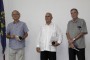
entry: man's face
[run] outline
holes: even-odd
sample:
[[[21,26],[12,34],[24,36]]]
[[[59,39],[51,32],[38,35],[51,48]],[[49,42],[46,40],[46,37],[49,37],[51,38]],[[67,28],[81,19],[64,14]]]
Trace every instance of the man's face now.
[[[71,13],[71,17],[74,19],[78,18],[78,12],[76,10],[72,10]]]
[[[51,23],[52,17],[50,14],[46,14],[45,18],[46,22],[47,23]]]
[[[20,16],[20,15],[17,11],[13,11],[15,12],[12,12],[12,16],[14,20],[19,20]]]

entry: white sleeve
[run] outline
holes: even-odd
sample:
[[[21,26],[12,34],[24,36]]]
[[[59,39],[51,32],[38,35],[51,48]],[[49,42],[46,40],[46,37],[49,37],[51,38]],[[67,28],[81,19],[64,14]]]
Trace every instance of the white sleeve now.
[[[61,31],[57,25],[56,28],[56,34],[58,38],[58,41],[56,41],[60,44],[62,42],[63,38],[62,32]]]
[[[40,47],[41,35],[42,31],[40,31],[37,38],[37,46],[35,47]]]

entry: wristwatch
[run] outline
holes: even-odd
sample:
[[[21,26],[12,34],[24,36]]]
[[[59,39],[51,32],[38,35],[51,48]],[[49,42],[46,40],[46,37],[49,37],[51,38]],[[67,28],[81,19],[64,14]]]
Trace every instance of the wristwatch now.
[[[73,38],[73,42],[74,41],[77,39]]]

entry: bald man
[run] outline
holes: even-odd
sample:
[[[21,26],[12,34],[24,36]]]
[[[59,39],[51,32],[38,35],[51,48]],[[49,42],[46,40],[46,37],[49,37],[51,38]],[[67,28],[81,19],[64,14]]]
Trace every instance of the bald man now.
[[[16,10],[15,9],[12,13],[12,17],[14,21],[8,24],[7,29],[7,37],[9,40],[9,48],[10,46],[9,53],[9,60],[16,60],[16,56],[18,60],[25,60],[24,57],[24,50],[25,44],[25,40],[28,35],[28,30],[27,25],[23,22],[19,20],[20,16],[20,13]]]
[[[59,29],[56,25],[52,23],[52,18],[53,18],[51,13],[47,12],[45,16],[46,25],[45,23],[44,26],[42,26],[38,39],[36,50],[36,51],[40,53],[40,59],[43,60],[49,60],[47,59],[52,60],[56,60],[56,50],[57,46],[59,46],[61,42],[62,38],[61,30],[59,30]]]

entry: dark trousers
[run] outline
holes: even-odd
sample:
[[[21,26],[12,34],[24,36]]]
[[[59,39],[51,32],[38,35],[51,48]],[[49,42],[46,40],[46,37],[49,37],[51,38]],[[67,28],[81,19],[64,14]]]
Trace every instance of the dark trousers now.
[[[40,59],[43,60],[49,60],[47,59],[52,60],[56,60],[56,52],[45,51],[41,51],[40,55]]]
[[[85,48],[81,49],[78,50],[80,51],[77,51],[71,48],[69,48],[69,60],[76,60],[76,55],[77,55],[78,60],[85,60]]]

